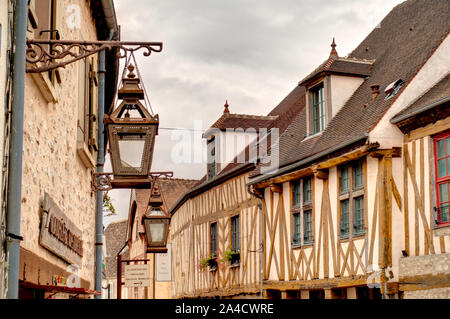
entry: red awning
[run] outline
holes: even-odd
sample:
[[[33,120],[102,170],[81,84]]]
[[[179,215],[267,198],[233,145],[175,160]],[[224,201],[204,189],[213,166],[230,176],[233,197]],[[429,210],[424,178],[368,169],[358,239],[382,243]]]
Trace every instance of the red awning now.
[[[76,288],[64,286],[46,285],[39,285],[27,282],[20,281],[18,285],[22,288],[36,289],[40,290],[44,290],[47,292],[60,293],[64,293],[80,295],[101,295],[101,292],[96,291],[85,288]]]

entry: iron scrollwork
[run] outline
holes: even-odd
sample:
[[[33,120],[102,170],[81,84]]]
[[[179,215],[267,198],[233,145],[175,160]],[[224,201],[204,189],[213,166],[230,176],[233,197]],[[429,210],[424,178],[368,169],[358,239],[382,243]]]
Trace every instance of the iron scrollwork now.
[[[114,188],[113,183],[114,181],[112,177],[114,173],[104,173],[92,172],[92,191],[96,192],[97,191],[108,191]],[[152,172],[149,174],[149,178],[152,184],[158,178],[162,177],[166,178],[170,178],[173,177],[173,172]]]
[[[119,58],[127,57],[127,53],[132,53],[142,49],[146,51],[142,52],[144,56],[150,56],[152,52],[162,52],[162,42],[134,42],[112,41],[82,41],[60,40],[41,40],[27,39],[26,61],[30,64],[36,64],[32,66],[28,65],[26,73],[39,73],[52,70],[60,67],[64,67],[69,64],[104,50],[110,50],[115,47],[119,49],[117,53]],[[57,61],[69,57],[63,61]]]

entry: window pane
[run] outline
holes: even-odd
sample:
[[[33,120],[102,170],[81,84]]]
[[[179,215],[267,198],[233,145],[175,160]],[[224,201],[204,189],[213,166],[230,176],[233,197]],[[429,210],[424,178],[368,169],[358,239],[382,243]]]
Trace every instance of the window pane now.
[[[210,228],[211,234],[211,254],[214,255],[216,254],[217,248],[217,225],[216,223],[212,223],[211,226],[211,230]]]
[[[440,203],[446,202],[449,201],[448,187],[449,183],[439,184],[439,197]]]
[[[293,185],[293,204],[294,206],[300,203],[300,181],[296,181]]]
[[[309,243],[311,243],[313,239],[312,234],[312,211],[310,210],[308,210],[304,212],[304,244]]]
[[[354,188],[358,188],[363,186],[363,176],[362,161],[357,161],[354,166],[353,168],[353,172]]]
[[[341,189],[340,187],[341,192],[345,192],[348,191],[349,187],[349,181],[348,170],[348,166],[345,166],[341,168],[340,175],[340,181]]]
[[[311,202],[311,178],[305,178],[303,181],[303,196],[304,200],[303,201],[304,203],[308,203]]]
[[[450,221],[450,206],[447,202],[446,204],[440,206],[439,213],[439,222],[441,222],[441,223]]]
[[[438,177],[441,177],[446,176],[446,159],[444,158],[440,160],[438,160]]]
[[[446,156],[450,156],[450,137],[447,137],[446,140]]]
[[[300,215],[301,214],[297,213],[293,215],[294,223],[293,245],[298,245],[301,243],[300,240]]]
[[[364,232],[364,198],[365,197],[361,196],[354,199],[354,232],[356,235],[360,234]]]
[[[445,155],[445,146],[443,138],[442,140],[437,141],[436,145],[437,151],[437,157],[440,158],[444,157]]]
[[[347,237],[349,233],[349,200],[347,199],[348,200],[341,201],[341,215],[340,232],[340,236],[343,237]]]
[[[239,216],[235,216],[231,218],[232,224],[232,250],[235,252],[240,250],[239,235]]]

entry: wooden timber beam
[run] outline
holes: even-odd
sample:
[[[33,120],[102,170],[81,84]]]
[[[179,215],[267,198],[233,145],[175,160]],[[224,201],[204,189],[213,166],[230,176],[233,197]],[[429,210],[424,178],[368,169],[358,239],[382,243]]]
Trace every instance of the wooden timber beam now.
[[[312,171],[315,177],[319,179],[325,180],[328,179],[328,174],[329,176],[328,169],[319,169],[318,166],[313,166],[312,169]]]
[[[275,193],[282,193],[283,189],[282,191],[282,185],[281,185],[278,183],[272,183],[270,186],[270,190]]]
[[[371,144],[365,145],[358,149],[344,154],[316,164],[314,167],[319,170],[325,170],[351,161],[356,160],[365,156],[371,151],[375,150],[379,147],[379,143],[373,143]],[[307,166],[309,167],[302,168],[289,173],[256,183],[254,186],[256,188],[263,188],[270,187],[271,184],[278,183],[282,183],[294,180],[308,176],[313,174],[312,166]]]
[[[401,157],[401,153],[402,151],[400,147],[394,147],[391,149],[378,149],[370,151],[370,156],[377,158],[382,158],[387,156],[390,157]]]
[[[367,285],[367,280],[369,277],[369,275],[356,275],[358,276],[346,277],[341,277],[325,279],[304,280],[290,281],[264,281],[264,289],[276,289],[280,290],[293,289],[295,290],[300,289],[321,289],[342,288],[356,286],[360,286]]]
[[[450,275],[445,273],[439,273],[441,274],[434,275],[430,274],[424,275],[408,276],[400,277],[399,282],[399,291],[410,291],[432,289],[437,288],[450,287]]]

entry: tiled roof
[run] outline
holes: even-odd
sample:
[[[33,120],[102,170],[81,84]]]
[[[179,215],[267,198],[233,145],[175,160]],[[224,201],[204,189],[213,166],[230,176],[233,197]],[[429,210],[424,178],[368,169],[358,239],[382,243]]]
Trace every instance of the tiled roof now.
[[[370,60],[351,58],[346,58],[335,56],[331,56],[311,73],[298,83],[301,85],[306,85],[309,81],[314,79],[317,76],[323,73],[339,74],[343,74],[364,77],[370,75],[372,67],[374,61]]]
[[[382,88],[399,79],[403,80],[404,84],[397,95],[405,88],[420,68],[432,54],[449,32],[450,26],[449,21],[450,1],[444,0],[429,1],[425,0],[410,0],[396,6],[350,55],[347,59],[368,60],[374,60],[370,76],[365,80],[328,124],[322,133],[314,137],[305,139],[306,113],[303,109],[280,138],[279,144],[280,156],[280,167],[284,167],[331,148],[367,135],[395,100],[396,96],[386,100],[384,93],[379,94],[375,100],[371,101],[371,85],[378,84]],[[251,177],[255,177],[260,174],[256,169]]]
[[[267,116],[275,118],[267,123],[266,129],[278,128],[280,136],[289,125],[289,124],[304,107],[305,105],[305,88],[300,86],[296,86]],[[227,175],[234,173],[238,170],[244,169],[249,163],[238,163],[239,154],[237,157],[222,170],[212,179],[208,180],[206,175],[190,190],[177,200],[176,206],[178,206],[191,195],[202,189],[207,189],[211,185],[222,179],[227,180]],[[245,153],[245,158],[248,159],[249,147],[247,146],[243,152]],[[176,211],[176,207],[172,205],[170,209],[172,213]],[[268,144],[269,148],[271,139],[269,139]],[[252,167],[253,169],[253,164],[250,164]]]
[[[127,232],[128,220],[126,219],[124,220],[116,221],[112,222],[106,227],[104,231],[106,251],[106,256],[104,256],[104,262],[105,266],[104,273],[106,278],[117,278],[117,261],[116,256],[118,252],[122,249],[127,240]],[[128,250],[123,252],[122,256],[125,260],[129,258],[129,254]]]
[[[264,116],[248,115],[240,114],[224,113],[210,128],[216,128],[224,131],[228,129],[234,129],[241,128],[246,131],[249,128],[255,128],[256,130],[260,128],[265,128],[269,126],[275,119],[276,121],[277,116]]]
[[[425,107],[429,105],[435,104],[442,100],[446,98],[448,99],[450,95],[450,73],[443,78],[435,85],[426,92],[407,107],[392,118],[391,122],[395,123],[399,120],[414,114],[418,112]]]

